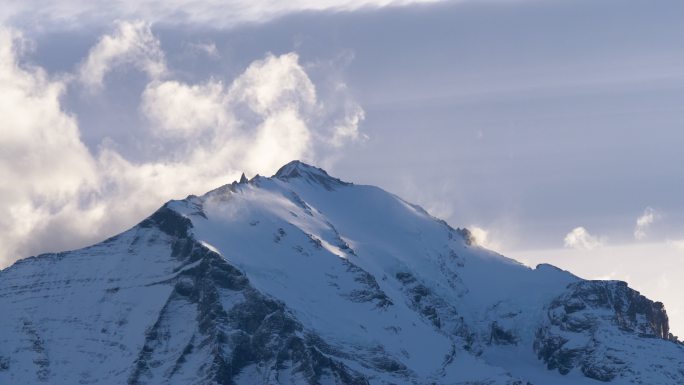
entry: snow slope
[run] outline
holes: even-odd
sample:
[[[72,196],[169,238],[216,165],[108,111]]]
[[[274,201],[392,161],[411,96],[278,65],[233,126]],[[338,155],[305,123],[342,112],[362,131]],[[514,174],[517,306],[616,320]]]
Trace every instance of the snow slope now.
[[[378,188],[345,183],[316,168],[294,160],[272,177],[245,178],[202,195],[170,202],[133,229],[88,249],[25,259],[0,273],[0,383],[261,384],[593,384],[597,383],[684,384],[684,348],[668,332],[665,309],[617,281],[586,281],[546,264],[533,269],[473,244],[468,230],[456,229],[428,214],[424,210]]]

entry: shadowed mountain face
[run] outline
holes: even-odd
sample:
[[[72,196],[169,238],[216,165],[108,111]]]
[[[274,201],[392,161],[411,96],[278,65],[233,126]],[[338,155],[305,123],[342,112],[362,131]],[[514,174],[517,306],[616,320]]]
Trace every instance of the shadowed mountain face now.
[[[586,281],[546,264],[532,269],[473,244],[468,230],[453,228],[414,205],[376,187],[354,185],[332,177],[322,170],[296,161],[283,166],[273,177],[245,178],[200,196],[169,202],[134,228],[89,248],[25,259],[0,273],[0,384],[66,383],[147,384],[593,384],[601,382],[648,384],[684,384],[684,347],[670,333],[663,303],[652,302],[620,281]]]

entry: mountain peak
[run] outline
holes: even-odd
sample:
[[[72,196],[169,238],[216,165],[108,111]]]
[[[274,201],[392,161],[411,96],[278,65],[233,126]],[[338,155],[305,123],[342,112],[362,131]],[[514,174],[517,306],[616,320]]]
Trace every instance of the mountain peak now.
[[[323,176],[330,177],[325,170],[314,166],[312,166],[299,160],[293,160],[280,168],[273,177],[280,178],[292,178],[299,177],[303,176],[307,174],[314,174]]]
[[[169,383],[282,385],[287,384],[383,385],[398,384],[561,384],[634,383],[658,385],[684,384],[684,348],[670,332],[667,314],[662,303],[651,301],[620,281],[587,281],[545,264],[534,270],[481,247],[468,247],[469,231],[454,229],[421,209],[379,188],[345,183],[312,166],[295,160],[281,168],[273,178],[254,177],[244,185],[247,176],[203,195],[170,202],[130,230],[88,248],[30,259],[0,272],[0,384],[27,385],[54,383],[161,384]],[[103,363],[101,357],[120,357]]]
[[[300,179],[312,184],[320,184],[328,190],[332,190],[337,186],[344,185],[348,185],[351,183],[344,182],[337,178],[330,176],[325,170],[308,164],[298,160],[293,160],[280,168],[273,177],[286,181],[293,179]]]

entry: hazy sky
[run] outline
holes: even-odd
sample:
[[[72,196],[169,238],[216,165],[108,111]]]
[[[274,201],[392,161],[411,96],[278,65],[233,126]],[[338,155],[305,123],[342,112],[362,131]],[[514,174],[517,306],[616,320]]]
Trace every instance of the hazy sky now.
[[[0,9],[0,200],[0,268],[25,255],[84,246],[130,227],[168,199],[198,194],[239,177],[240,171],[270,175],[282,164],[296,157],[322,166],[345,180],[378,185],[422,206],[456,226],[471,228],[486,246],[530,264],[550,262],[586,278],[622,279],[651,298],[665,302],[676,333],[684,333],[684,282],[679,279],[684,269],[684,79],[684,3],[679,0],[490,0],[423,2],[379,0],[314,1],[169,1],[165,2],[11,1]]]

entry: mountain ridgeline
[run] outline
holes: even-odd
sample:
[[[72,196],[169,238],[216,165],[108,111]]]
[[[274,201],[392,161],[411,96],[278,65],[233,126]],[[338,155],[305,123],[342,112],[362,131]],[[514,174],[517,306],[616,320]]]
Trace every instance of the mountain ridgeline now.
[[[574,385],[606,383],[664,385],[684,384],[684,346],[670,333],[664,304],[651,301],[619,281],[588,281],[546,264],[531,268],[476,245],[468,230],[453,228],[420,208],[378,188],[344,182],[315,167],[296,161],[283,166],[273,177],[244,178],[202,195],[169,202],[132,229],[85,249],[27,258],[0,272],[0,384],[374,384],[441,384]]]

